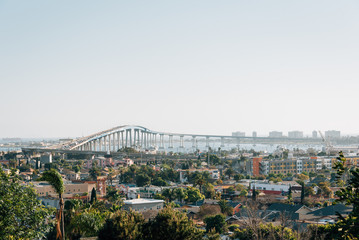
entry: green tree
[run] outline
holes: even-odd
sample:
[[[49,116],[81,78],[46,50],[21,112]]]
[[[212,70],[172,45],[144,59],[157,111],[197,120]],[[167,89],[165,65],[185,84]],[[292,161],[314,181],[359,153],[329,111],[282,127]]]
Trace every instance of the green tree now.
[[[177,199],[181,202],[185,199],[187,198],[187,191],[183,188],[176,188],[174,191],[176,198]]]
[[[50,230],[52,223],[50,216],[53,212],[53,210],[44,207],[37,198],[35,191],[32,187],[22,185],[17,177],[13,175],[6,175],[0,165],[0,239],[42,239]]]
[[[339,221],[334,224],[322,226],[311,226],[312,232],[312,239],[358,239],[359,233],[359,167],[354,169],[350,170],[351,178],[347,182],[347,186],[339,190],[335,193],[338,198],[334,203],[342,203],[353,206],[352,212],[346,217],[341,216],[340,214],[338,215]],[[339,156],[333,167],[336,171],[336,181],[342,180],[347,173],[346,160],[342,152],[339,152]]]
[[[319,192],[317,193],[322,194],[323,194],[327,197],[331,197],[332,193],[332,190],[331,190],[328,182],[320,182],[319,184],[318,182]]]
[[[304,182],[301,182],[301,204],[304,204],[305,196],[305,187]]]
[[[103,227],[99,232],[98,237],[99,240],[134,240],[141,239],[142,235],[142,226],[144,222],[142,215],[133,211],[117,211],[113,216],[107,219]]]
[[[315,172],[309,172],[309,178],[311,179],[317,176],[317,173]]]
[[[292,198],[292,190],[291,186],[289,186],[288,195],[288,200],[290,201],[294,200]]]
[[[79,165],[74,165],[72,168],[72,170],[76,173],[80,172],[81,168]]]
[[[334,194],[339,198],[336,202],[344,203],[346,205],[352,205],[353,209],[346,219],[345,217],[339,216],[340,221],[337,225],[339,226],[338,231],[339,229],[341,233],[343,238],[351,238],[353,239],[359,235],[359,168],[354,169],[350,170],[351,177],[348,181],[347,187],[341,189]],[[340,152],[334,167],[337,171],[337,180],[339,181],[343,176],[346,172],[346,159],[343,154],[343,152]]]
[[[253,185],[252,194],[252,200],[255,201],[257,200],[257,193],[254,186]]]
[[[64,205],[63,194],[65,189],[62,177],[58,171],[54,169],[50,169],[50,170],[43,172],[42,177],[38,180],[43,180],[48,182],[59,196],[59,205],[60,207],[58,213],[56,217],[57,223],[57,228],[56,226],[57,232],[57,237],[65,239],[64,222],[64,218],[63,209]],[[62,222],[62,233],[60,230],[60,222]]]
[[[203,233],[202,231],[196,228],[192,221],[188,219],[185,213],[175,210],[171,208],[163,208],[155,218],[144,225],[143,235],[146,240],[161,240],[165,239],[178,240],[198,240],[202,239]]]
[[[152,182],[153,185],[158,186],[168,186],[167,182],[160,177],[156,177],[158,178],[155,178]]]
[[[220,158],[216,155],[212,154],[209,155],[210,161],[211,164],[212,162],[212,165],[217,165],[221,163],[221,162]]]
[[[225,216],[221,214],[218,214],[218,215],[206,217],[204,220],[204,222],[206,225],[206,232],[208,232],[213,229],[218,233],[223,233],[225,230],[226,224],[225,220]]]
[[[200,192],[202,192],[202,187],[206,182],[206,180],[202,173],[198,173],[195,177],[194,181],[194,185],[198,185],[199,187]]]
[[[98,176],[100,176],[101,172],[100,170],[97,166],[93,166],[89,171],[90,178],[94,181],[96,181]]]
[[[232,168],[228,168],[225,172],[225,176],[226,174],[229,178],[229,180],[234,173],[235,173],[233,169]]]
[[[299,179],[302,181],[309,180],[309,176],[304,174],[298,174],[297,177]]]
[[[233,207],[229,204],[230,203],[226,200],[223,199],[219,201],[218,204],[220,206],[221,210],[222,213],[226,215],[233,215]]]
[[[221,240],[221,237],[219,233],[216,233],[215,229],[211,229],[206,235],[204,239],[209,240]]]
[[[295,233],[289,228],[281,226],[275,226],[271,224],[263,225],[265,224],[260,224],[259,226],[255,228],[235,229],[235,231],[231,236],[232,239],[251,240],[269,239],[272,240],[295,240],[297,239]]]
[[[166,188],[168,189],[164,189],[162,192],[162,195],[165,197],[168,202],[169,202],[173,201],[176,197],[176,193],[175,193],[174,189]]]
[[[187,192],[187,201],[190,202],[196,202],[205,198],[204,195],[201,194],[198,188],[190,187],[188,187]]]
[[[151,180],[149,176],[146,174],[141,173],[137,175],[136,178],[136,185],[139,187],[145,186],[150,184]]]
[[[211,199],[213,199],[215,197],[216,193],[216,192],[213,185],[209,183],[206,183],[203,188],[203,194],[204,194],[206,198]]]
[[[69,227],[71,230],[72,235],[76,237],[94,237],[98,235],[99,231],[103,226],[105,222],[105,214],[94,208],[88,208],[90,209],[85,209],[79,212],[72,218],[70,222]]]
[[[235,174],[234,176],[234,180],[238,181],[245,178],[245,176],[241,174]]]
[[[119,203],[121,198],[119,197],[121,197],[119,193],[116,188],[112,187],[108,187],[106,190],[107,194],[106,193],[106,197],[110,203],[114,204],[118,204]]]
[[[97,200],[97,195],[96,190],[94,187],[91,192],[90,204],[94,204]]]
[[[315,192],[313,186],[305,186],[304,191],[304,193],[306,197],[310,196],[314,196],[315,194]]]
[[[109,172],[107,176],[108,182],[109,180],[111,187],[113,184],[113,180],[115,176],[115,172],[113,168],[111,167],[107,170],[109,170]]]
[[[166,197],[159,193],[157,193],[152,197],[155,199],[166,200]]]

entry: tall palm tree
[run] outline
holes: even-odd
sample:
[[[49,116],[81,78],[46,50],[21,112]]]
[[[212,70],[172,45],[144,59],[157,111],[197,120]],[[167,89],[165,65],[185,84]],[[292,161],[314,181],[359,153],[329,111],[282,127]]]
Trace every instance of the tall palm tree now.
[[[64,218],[63,211],[64,205],[63,194],[65,189],[64,186],[63,180],[60,174],[57,170],[53,169],[49,169],[51,170],[45,171],[42,175],[41,180],[47,181],[54,189],[57,194],[59,194],[59,200],[60,208],[56,217],[57,222],[56,227],[57,231],[57,235],[56,238],[65,240],[64,222]],[[62,233],[61,230],[61,221],[62,223]]]

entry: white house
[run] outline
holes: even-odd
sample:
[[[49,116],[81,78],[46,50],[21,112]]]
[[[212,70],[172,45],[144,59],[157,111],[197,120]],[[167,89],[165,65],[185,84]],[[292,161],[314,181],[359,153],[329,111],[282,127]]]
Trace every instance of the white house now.
[[[164,205],[164,201],[162,200],[154,199],[150,199],[138,198],[140,199],[125,200],[124,203],[124,209],[127,210],[131,209],[140,212],[148,210],[157,210],[162,209]]]

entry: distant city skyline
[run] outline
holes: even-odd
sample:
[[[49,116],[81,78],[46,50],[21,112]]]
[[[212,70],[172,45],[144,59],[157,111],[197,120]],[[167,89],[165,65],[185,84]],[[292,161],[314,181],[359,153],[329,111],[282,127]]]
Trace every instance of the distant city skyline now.
[[[229,135],[237,130],[249,134],[256,130],[259,136],[267,135],[271,131],[303,131],[305,135],[311,135],[313,130],[339,130],[343,135],[359,135],[359,114],[355,107],[359,100],[359,71],[358,67],[359,45],[359,2],[352,0],[339,2],[334,0],[304,1],[230,1],[221,2],[208,0],[190,1],[109,1],[105,3],[94,1],[6,1],[0,1],[0,111],[0,138],[12,137],[31,138],[60,138],[84,136],[120,125],[141,125],[153,130],[185,133]]]
[[[338,135],[338,133],[340,137],[353,136],[359,136],[359,134],[344,133],[339,130],[329,129],[331,130],[315,130],[311,132],[306,132],[298,130],[283,131],[277,130],[270,131],[266,132],[262,132],[258,133],[257,131],[252,131],[248,132],[242,131],[234,131],[229,134],[224,134],[220,133],[214,134],[211,132],[204,133],[192,132],[186,132],[164,131],[166,132],[174,133],[193,134],[201,134],[230,136],[247,137],[274,137],[270,134],[276,134],[281,133],[283,137],[295,138],[308,137],[321,138],[319,131],[321,131],[324,137],[331,134]],[[15,138],[24,139],[42,139],[40,138],[49,139],[60,139],[73,138],[86,136],[88,135],[83,135],[79,136],[71,136],[49,137],[22,137],[18,136],[14,137],[4,137],[0,136],[0,140]],[[161,132],[161,129],[148,129],[150,130],[157,131]],[[317,133],[313,137],[313,132],[314,131]],[[90,135],[98,132],[94,132],[87,134]],[[102,129],[100,132],[108,129]],[[145,127],[147,126],[142,126]]]

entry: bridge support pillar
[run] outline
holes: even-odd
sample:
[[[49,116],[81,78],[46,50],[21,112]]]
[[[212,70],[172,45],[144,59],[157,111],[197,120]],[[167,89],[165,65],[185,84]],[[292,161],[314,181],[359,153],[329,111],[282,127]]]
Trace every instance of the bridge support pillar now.
[[[209,137],[206,137],[206,148],[209,148]]]
[[[117,147],[119,151],[120,148],[120,132],[117,132]]]
[[[182,134],[180,137],[180,148],[184,148],[184,137]]]
[[[112,135],[112,145],[113,149],[112,147],[113,152],[116,152],[116,147],[115,136],[116,136],[114,132]]]
[[[160,144],[159,148],[162,149],[164,149],[164,134],[160,134]]]
[[[152,134],[151,133],[147,133],[147,145],[149,149],[152,145]]]
[[[196,136],[192,136],[192,148],[197,148],[197,145],[196,142],[197,144],[196,140]]]
[[[128,130],[126,130],[125,143],[125,147],[128,147]]]
[[[105,150],[109,152],[111,151],[111,134],[110,134],[106,137],[108,137],[108,148]]]
[[[141,150],[143,148],[144,136],[144,134],[142,130],[140,130],[139,134],[140,134],[139,139],[139,143]]]
[[[124,131],[121,131],[121,144],[122,144],[121,148],[124,148]]]
[[[99,147],[98,150],[101,151],[102,151],[102,138],[100,138],[98,139],[99,143]]]
[[[169,148],[173,148],[173,135],[169,135]]]
[[[154,139],[153,146],[156,147],[157,147],[157,134],[155,133],[153,133],[153,141]]]
[[[133,131],[133,146],[136,150],[136,139],[137,135],[136,137],[137,131],[135,128]]]
[[[137,148],[140,149],[141,147],[141,134],[140,130],[137,130],[137,141],[136,145],[137,143]]]
[[[224,144],[224,137],[221,137],[221,147],[222,147],[226,146]]]
[[[129,129],[129,147],[133,147],[132,136],[132,131],[133,130]]]
[[[104,136],[104,147],[103,151],[107,151],[107,145],[108,147],[107,142],[107,138],[108,140],[107,136]]]

